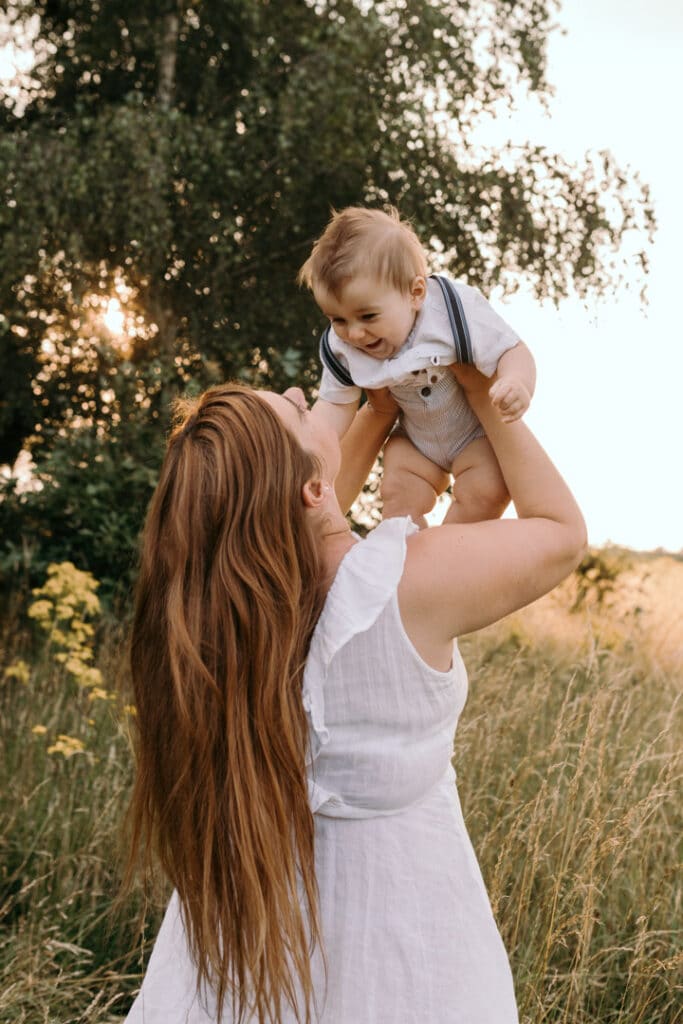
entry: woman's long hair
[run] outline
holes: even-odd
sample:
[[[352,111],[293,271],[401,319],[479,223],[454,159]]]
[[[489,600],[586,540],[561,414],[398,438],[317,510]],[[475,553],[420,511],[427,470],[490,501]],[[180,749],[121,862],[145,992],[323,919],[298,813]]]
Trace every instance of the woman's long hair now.
[[[312,820],[307,798],[306,759],[308,732],[301,691],[305,656],[324,598],[317,540],[302,504],[302,485],[319,471],[315,457],[304,450],[267,403],[249,389],[233,384],[208,389],[173,432],[144,529],[131,650],[131,663],[136,709],[137,775],[129,813],[131,833],[130,878],[140,853],[146,866],[156,857],[177,891],[200,985],[215,988],[220,1016],[224,998],[231,997],[236,1021],[251,1013],[260,1024],[278,1021],[285,1002],[309,1022],[312,993],[310,954],[319,937]]]

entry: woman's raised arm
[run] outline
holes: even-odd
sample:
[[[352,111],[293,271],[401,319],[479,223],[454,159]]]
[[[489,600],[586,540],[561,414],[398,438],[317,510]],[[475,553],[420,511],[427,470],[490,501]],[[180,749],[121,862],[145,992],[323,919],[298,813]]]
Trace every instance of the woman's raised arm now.
[[[369,400],[359,409],[341,442],[341,468],[334,485],[340,507],[345,514],[354,502],[369,474],[376,458],[394,423],[398,410],[397,406],[387,389],[369,392]]]
[[[459,366],[452,368],[484,428],[497,457],[518,517],[472,524],[445,525],[427,530],[410,538],[406,567],[399,591],[401,611],[407,631],[427,661],[431,651],[439,661],[449,639],[487,625],[548,592],[578,564],[585,550],[586,535],[584,519],[567,485],[542,447],[523,422],[503,423],[487,394],[492,381],[470,367]]]

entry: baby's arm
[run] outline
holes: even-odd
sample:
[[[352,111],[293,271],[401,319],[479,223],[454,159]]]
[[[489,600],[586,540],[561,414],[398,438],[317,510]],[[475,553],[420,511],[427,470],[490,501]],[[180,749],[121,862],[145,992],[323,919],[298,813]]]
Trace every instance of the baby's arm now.
[[[312,408],[312,414],[316,417],[323,420],[334,429],[340,440],[344,437],[354,419],[359,403],[358,399],[347,403],[333,403],[323,399],[318,399]]]
[[[503,353],[498,363],[496,380],[489,390],[492,405],[497,409],[503,421],[509,423],[519,419],[527,410],[534,392],[536,379],[536,370],[534,358],[526,345],[520,341],[512,348]]]

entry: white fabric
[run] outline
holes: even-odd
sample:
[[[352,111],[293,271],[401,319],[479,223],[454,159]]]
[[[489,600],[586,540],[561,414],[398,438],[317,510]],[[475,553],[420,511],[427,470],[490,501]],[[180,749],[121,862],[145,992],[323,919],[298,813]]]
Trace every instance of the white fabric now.
[[[453,733],[468,690],[465,670],[455,644],[452,668],[443,673],[424,664],[403,629],[396,592],[403,568],[407,537],[416,529],[408,519],[390,519],[347,553],[338,571],[313,638],[304,681],[304,698],[311,724],[310,798],[315,814],[316,865],[327,966],[326,982],[319,950],[313,954],[317,1021],[321,1024],[518,1024],[510,969],[462,816],[451,766]],[[211,995],[198,998],[175,898],[162,925],[141,991],[127,1019],[130,1024],[209,1024],[217,1019]],[[279,1024],[294,1024],[288,1011]]]
[[[427,295],[408,338],[396,354],[391,358],[379,360],[343,342],[332,328],[329,333],[328,340],[333,353],[348,370],[356,386],[348,387],[339,383],[325,366],[323,370],[319,391],[319,398],[337,404],[347,404],[360,399],[361,389],[388,387],[401,383],[416,371],[428,371],[433,367],[444,367],[456,362],[455,349],[447,310],[439,284],[433,279],[427,278]],[[479,290],[459,281],[454,281],[466,318],[472,345],[475,365],[487,376],[492,376],[503,353],[520,342],[519,336],[495,311]]]

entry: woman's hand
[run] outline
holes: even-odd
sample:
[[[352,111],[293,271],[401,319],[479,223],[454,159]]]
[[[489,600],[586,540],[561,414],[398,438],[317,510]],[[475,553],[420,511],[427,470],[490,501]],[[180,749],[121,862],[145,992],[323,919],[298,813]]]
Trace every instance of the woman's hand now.
[[[381,388],[379,389],[371,389],[366,392],[367,396],[367,404],[375,413],[396,416],[399,410],[399,407],[394,398],[389,388]]]
[[[511,423],[521,418],[528,408],[535,390],[536,374],[535,362],[529,348],[520,341],[504,353],[499,360],[496,374],[490,379],[481,374],[475,367],[453,364],[450,368],[469,400],[476,402],[483,397],[482,392],[486,392],[503,423]]]
[[[488,433],[489,425],[485,420],[494,408],[501,423],[509,424],[519,419],[527,409],[532,398],[521,381],[519,389],[510,386],[510,381],[506,378],[501,378],[497,373],[492,379],[486,376],[473,365],[451,364],[449,368],[458,382],[474,412],[480,419]]]
[[[475,366],[458,363],[453,363],[448,367],[469,399],[470,394],[477,395],[482,395],[487,393],[492,384],[492,380],[480,372]]]

